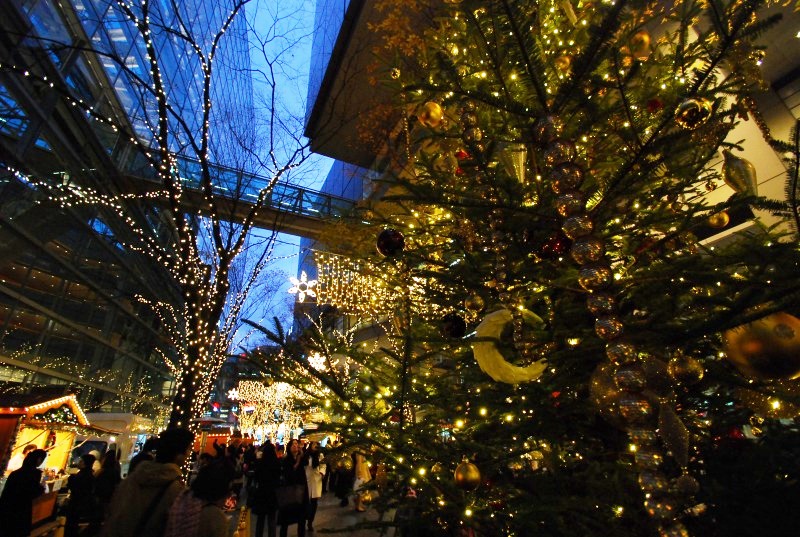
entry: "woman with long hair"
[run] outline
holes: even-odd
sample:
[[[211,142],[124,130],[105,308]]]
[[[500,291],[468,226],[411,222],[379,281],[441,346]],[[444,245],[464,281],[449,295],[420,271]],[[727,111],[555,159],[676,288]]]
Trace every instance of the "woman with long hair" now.
[[[262,537],[266,525],[268,537],[276,537],[277,517],[278,507],[276,495],[276,489],[280,482],[282,469],[274,445],[268,440],[261,448],[253,465],[254,469],[253,474],[250,480],[249,497],[248,501],[253,513],[256,517],[255,537]]]
[[[308,494],[303,452],[299,440],[291,439],[286,447],[286,453],[281,462],[282,470],[282,485],[302,485],[304,492],[301,503],[297,504],[291,504],[281,508],[278,515],[278,524],[280,524],[280,537],[287,537],[289,524],[298,524],[298,537],[305,537],[305,520],[308,507]]]

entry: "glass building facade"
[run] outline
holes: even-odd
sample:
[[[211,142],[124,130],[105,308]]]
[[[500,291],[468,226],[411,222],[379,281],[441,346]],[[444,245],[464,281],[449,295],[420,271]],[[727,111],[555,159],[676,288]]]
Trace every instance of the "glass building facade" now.
[[[164,268],[146,256],[125,248],[130,218],[156,241],[166,232],[164,209],[135,199],[118,212],[92,205],[61,208],[24,180],[27,173],[61,186],[78,185],[112,196],[126,189],[121,172],[139,161],[128,140],[101,118],[126,126],[147,146],[153,141],[154,100],[130,77],[150,77],[142,40],[112,0],[5,0],[0,7],[0,389],[40,385],[64,385],[66,390],[79,393],[81,405],[88,411],[135,412],[152,416],[168,408],[174,378],[168,364],[172,351],[162,333],[160,321],[145,303],[156,300],[180,304],[180,294]],[[228,129],[244,131],[252,122],[252,86],[245,16],[241,13],[227,31],[214,66],[222,82],[213,93],[212,125],[220,125],[211,157],[220,164],[235,163],[233,144],[226,145]],[[200,131],[202,88],[188,45],[163,30],[152,35],[160,59],[164,82],[188,132]],[[177,27],[179,18],[198,35],[211,36],[219,30],[231,7],[225,1],[205,2],[199,0],[174,3],[161,0],[150,2],[151,19],[168,28]],[[82,103],[83,111],[70,105],[71,98]],[[183,143],[179,138],[171,149],[179,152]],[[110,57],[121,57],[125,70]],[[172,5],[180,5],[181,13],[172,12]],[[235,103],[236,111],[225,108]]]

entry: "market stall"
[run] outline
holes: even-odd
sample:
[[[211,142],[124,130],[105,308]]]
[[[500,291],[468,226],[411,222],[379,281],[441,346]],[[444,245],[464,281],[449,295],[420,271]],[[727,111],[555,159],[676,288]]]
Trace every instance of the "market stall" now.
[[[55,508],[58,492],[66,483],[66,470],[76,435],[102,432],[107,434],[111,431],[91,426],[73,394],[55,396],[45,391],[36,393],[0,395],[0,475],[4,477],[21,466],[26,446],[43,449],[49,452],[44,464],[45,494],[37,499],[34,506],[34,524],[51,516]]]

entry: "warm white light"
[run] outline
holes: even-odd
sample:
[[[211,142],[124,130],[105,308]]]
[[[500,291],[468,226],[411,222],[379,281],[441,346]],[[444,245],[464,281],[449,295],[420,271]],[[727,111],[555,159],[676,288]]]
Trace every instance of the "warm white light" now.
[[[316,293],[314,290],[317,284],[317,280],[308,280],[306,272],[302,270],[300,280],[295,277],[290,277],[289,279],[293,286],[287,291],[291,294],[297,294],[299,302],[304,302],[306,296],[312,298],[316,298]]]

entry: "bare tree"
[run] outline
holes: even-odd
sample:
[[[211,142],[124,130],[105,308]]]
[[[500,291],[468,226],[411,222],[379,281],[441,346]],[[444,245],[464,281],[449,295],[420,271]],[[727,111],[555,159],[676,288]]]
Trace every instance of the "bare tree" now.
[[[92,187],[88,181],[64,184],[39,176],[23,162],[15,162],[15,176],[44,193],[62,207],[99,206],[115,210],[129,227],[119,240],[126,250],[137,252],[164,267],[176,291],[156,298],[143,292],[136,296],[158,315],[177,358],[162,356],[175,374],[177,384],[169,421],[170,426],[188,426],[204,409],[213,382],[227,354],[249,296],[260,284],[275,244],[276,231],[253,234],[261,226],[280,230],[283,216],[279,212],[266,214],[275,186],[297,174],[308,155],[308,144],[302,137],[303,115],[289,96],[295,92],[296,75],[290,70],[292,55],[305,36],[299,11],[288,5],[246,20],[244,10],[251,0],[218,0],[214,3],[126,1],[118,0],[103,18],[116,17],[117,29],[129,36],[137,55],[108,46],[63,42],[50,37],[36,39],[41,48],[59,54],[69,50],[100,58],[99,63],[122,74],[122,80],[141,105],[133,118],[113,102],[102,110],[68,90],[61,97],[79,108],[92,121],[130,141],[123,152],[146,164],[140,168],[148,180],[108,193]],[[127,209],[143,200],[158,208],[158,223],[126,216]],[[179,66],[182,78],[171,76]],[[251,87],[257,90],[257,99],[252,99]],[[24,67],[3,65],[10,70]]]

